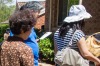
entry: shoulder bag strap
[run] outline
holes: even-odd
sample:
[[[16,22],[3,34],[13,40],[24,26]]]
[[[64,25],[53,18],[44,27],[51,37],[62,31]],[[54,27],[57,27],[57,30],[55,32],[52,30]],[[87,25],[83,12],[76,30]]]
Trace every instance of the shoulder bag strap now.
[[[66,46],[69,47],[72,43],[72,41],[75,35],[79,30],[76,30],[72,36],[72,37],[68,45]]]

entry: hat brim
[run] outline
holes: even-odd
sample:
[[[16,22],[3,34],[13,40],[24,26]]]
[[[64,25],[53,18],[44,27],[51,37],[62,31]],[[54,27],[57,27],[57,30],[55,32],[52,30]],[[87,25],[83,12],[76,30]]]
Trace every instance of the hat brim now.
[[[64,19],[64,22],[70,23],[78,21],[85,19],[87,19],[91,17],[93,17],[87,12],[83,13],[82,13],[78,15],[73,16],[69,16]]]

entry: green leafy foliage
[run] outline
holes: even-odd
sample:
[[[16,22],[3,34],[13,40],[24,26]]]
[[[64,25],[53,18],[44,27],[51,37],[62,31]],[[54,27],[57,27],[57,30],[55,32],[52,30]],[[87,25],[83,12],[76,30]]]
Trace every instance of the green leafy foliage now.
[[[4,22],[4,21],[8,20],[9,16],[14,12],[15,8],[15,6],[9,6],[6,4],[11,4],[12,2],[12,0],[0,0],[0,22]],[[8,24],[0,24],[0,42],[4,41],[3,40],[3,36],[5,32],[8,27]]]
[[[68,12],[70,8],[72,5],[78,5],[79,4],[79,0],[69,0],[68,7]]]
[[[11,3],[13,1],[11,0],[0,0],[0,4],[4,4]]]
[[[51,36],[49,37],[42,40],[41,39],[39,43],[40,51],[40,58],[42,58],[43,62],[45,59],[46,62],[48,59],[49,62],[53,62],[54,58],[54,46],[53,41]],[[43,60],[43,59],[44,59],[44,60]]]
[[[8,24],[3,24],[1,25],[0,26],[0,42],[4,41],[3,40],[3,36],[7,28],[9,27]]]
[[[4,21],[8,20],[9,16],[14,12],[15,8],[15,6],[13,6],[15,5],[11,6],[6,5],[9,4],[13,1],[11,0],[0,0],[0,22],[4,22]]]
[[[40,52],[39,54],[40,56],[39,57],[42,62],[51,63],[54,64],[54,49],[53,36],[51,34],[50,36],[42,40],[40,40],[38,44],[39,44],[39,48]],[[41,31],[35,28],[35,31],[39,38],[40,37],[46,32],[42,31]],[[47,61],[48,61],[49,62],[47,62]]]

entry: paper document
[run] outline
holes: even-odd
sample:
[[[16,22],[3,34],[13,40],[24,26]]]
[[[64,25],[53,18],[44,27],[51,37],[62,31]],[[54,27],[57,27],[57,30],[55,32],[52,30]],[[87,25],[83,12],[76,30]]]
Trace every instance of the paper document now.
[[[42,36],[41,35],[40,39],[43,39],[47,37],[53,33],[51,32],[47,32]]]

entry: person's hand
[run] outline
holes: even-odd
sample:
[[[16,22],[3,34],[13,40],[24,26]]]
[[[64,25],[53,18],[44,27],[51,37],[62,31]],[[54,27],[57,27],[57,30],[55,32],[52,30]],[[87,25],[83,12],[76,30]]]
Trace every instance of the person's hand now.
[[[95,63],[95,66],[100,66],[100,61],[99,63]]]
[[[100,64],[95,63],[95,66],[100,66]]]
[[[41,39],[36,39],[37,42],[41,41],[39,40]]]

